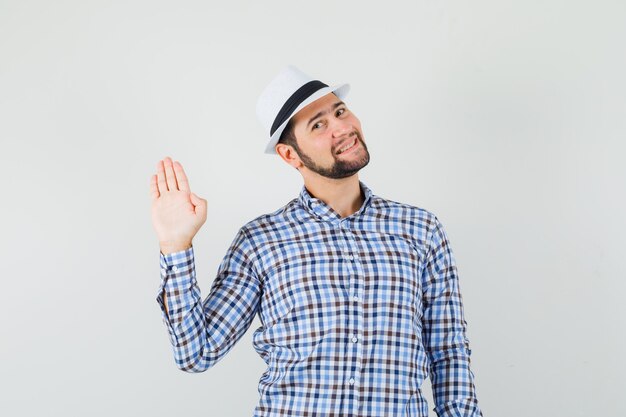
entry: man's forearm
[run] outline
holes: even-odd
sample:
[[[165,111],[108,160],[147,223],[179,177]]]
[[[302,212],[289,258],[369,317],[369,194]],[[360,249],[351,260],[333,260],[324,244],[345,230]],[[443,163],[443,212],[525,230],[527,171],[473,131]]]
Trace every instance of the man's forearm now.
[[[163,255],[166,256],[172,253],[181,251],[186,250],[193,246],[190,241],[189,243],[171,243],[173,244],[165,243],[160,243],[160,250]],[[167,306],[167,299],[165,290],[163,290],[163,302],[166,314],[169,319],[169,312]]]

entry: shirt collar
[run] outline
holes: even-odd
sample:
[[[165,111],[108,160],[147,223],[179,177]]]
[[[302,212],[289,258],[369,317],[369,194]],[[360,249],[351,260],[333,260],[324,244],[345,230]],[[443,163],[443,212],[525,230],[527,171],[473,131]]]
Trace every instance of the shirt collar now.
[[[307,190],[305,185],[303,185],[298,199],[303,208],[322,220],[331,221],[341,220],[341,216],[327,204],[320,199],[312,196]],[[364,201],[358,211],[349,216],[350,217],[357,216],[363,213],[370,204],[372,196],[373,195],[371,190],[366,184],[359,180],[360,187],[365,196]]]

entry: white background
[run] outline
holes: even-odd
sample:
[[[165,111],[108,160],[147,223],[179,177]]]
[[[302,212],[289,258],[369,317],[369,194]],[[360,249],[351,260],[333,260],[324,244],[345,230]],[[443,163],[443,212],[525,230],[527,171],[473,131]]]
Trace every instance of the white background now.
[[[321,1],[212,2],[208,1],[0,1],[0,177],[4,183],[1,206],[0,369],[0,414],[8,416],[251,416],[258,398],[257,383],[266,366],[251,346],[251,332],[261,324],[258,319],[231,352],[205,374],[186,374],[176,368],[155,296],[159,281],[159,247],[150,219],[149,178],[166,154],[184,163],[193,191],[208,200],[208,220],[194,241],[197,276],[206,295],[224,254],[240,225],[284,205],[299,193],[303,178],[277,156],[264,154],[267,136],[255,114],[256,97],[280,69],[290,63],[328,84],[349,82],[353,88],[345,101],[360,119],[372,162],[358,176],[379,196],[429,209],[440,218],[449,236],[458,263],[478,398],[485,416],[624,416],[625,363],[624,250],[626,246],[624,142],[626,138],[626,7],[621,1],[409,1],[405,2]]]

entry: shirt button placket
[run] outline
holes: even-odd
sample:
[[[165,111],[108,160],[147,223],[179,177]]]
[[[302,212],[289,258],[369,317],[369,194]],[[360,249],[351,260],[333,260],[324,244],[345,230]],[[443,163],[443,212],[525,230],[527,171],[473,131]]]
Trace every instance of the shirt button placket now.
[[[362,274],[362,268],[359,267],[356,251],[357,245],[346,221],[340,221],[340,229],[344,238],[343,242],[345,249],[344,258],[347,262],[348,267],[347,269],[351,270],[349,285],[350,294],[353,304],[350,309],[350,316],[348,326],[352,331],[347,340],[350,345],[347,350],[349,353],[349,361],[352,365],[347,375],[349,378],[347,381],[351,391],[352,409],[356,411],[359,407],[360,398],[359,397],[358,381],[361,373],[362,351],[362,343],[359,343],[359,339],[358,335],[363,332],[363,307],[360,301],[359,293],[361,285],[360,275]]]

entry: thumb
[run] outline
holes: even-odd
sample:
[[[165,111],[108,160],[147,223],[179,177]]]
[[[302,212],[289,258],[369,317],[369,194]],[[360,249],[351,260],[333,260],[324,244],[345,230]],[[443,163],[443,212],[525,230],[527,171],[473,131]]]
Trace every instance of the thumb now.
[[[203,199],[199,197],[194,193],[192,192],[190,195],[191,200],[196,209],[197,213],[203,215],[206,210],[206,200]]]

